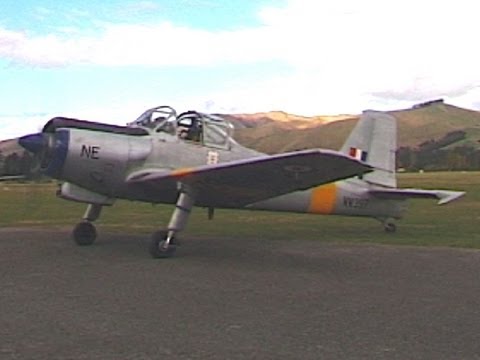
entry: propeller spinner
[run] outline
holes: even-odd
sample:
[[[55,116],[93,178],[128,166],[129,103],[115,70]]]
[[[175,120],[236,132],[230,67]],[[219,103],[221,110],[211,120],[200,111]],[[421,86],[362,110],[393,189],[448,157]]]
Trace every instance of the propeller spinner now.
[[[60,174],[68,151],[69,135],[69,131],[65,129],[56,131],[55,133],[37,133],[24,136],[18,139],[18,144],[28,151],[35,155],[36,161],[39,165],[37,170],[49,176],[54,177]]]
[[[21,137],[18,140],[19,145],[21,146],[32,153],[37,154],[43,151],[46,145],[46,134],[42,133],[35,133],[37,134],[32,134]]]

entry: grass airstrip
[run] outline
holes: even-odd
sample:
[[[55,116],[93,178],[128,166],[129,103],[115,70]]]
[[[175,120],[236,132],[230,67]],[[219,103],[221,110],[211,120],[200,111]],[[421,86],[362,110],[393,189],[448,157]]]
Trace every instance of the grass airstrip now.
[[[462,190],[468,192],[462,199],[447,205],[439,206],[432,200],[410,200],[409,209],[404,218],[397,223],[397,233],[387,235],[379,222],[368,218],[360,218],[236,210],[216,210],[214,221],[207,220],[207,210],[197,208],[193,211],[189,224],[183,235],[185,237],[212,237],[239,240],[243,238],[255,239],[290,240],[299,239],[339,243],[365,243],[463,247],[468,248],[480,248],[480,172],[435,172],[431,173],[409,173],[399,174],[399,186],[404,187],[418,187],[428,189],[443,189]],[[0,183],[0,227],[71,227],[78,222],[85,210],[85,205],[59,199],[55,195],[57,184],[52,182],[43,184]],[[172,206],[147,204],[138,202],[118,201],[114,206],[105,208],[101,218],[97,221],[100,237],[102,231],[148,234],[160,227],[166,226],[173,208]]]

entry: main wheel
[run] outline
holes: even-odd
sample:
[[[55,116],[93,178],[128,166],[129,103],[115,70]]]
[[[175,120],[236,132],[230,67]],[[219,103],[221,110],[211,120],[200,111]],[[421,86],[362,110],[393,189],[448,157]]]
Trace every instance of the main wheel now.
[[[160,230],[152,234],[149,246],[149,250],[150,254],[153,258],[167,258],[171,257],[175,254],[176,250],[176,246],[172,240],[166,249],[164,245],[168,234],[168,232],[164,230]]]
[[[80,246],[87,246],[93,244],[97,236],[96,228],[91,222],[87,221],[82,221],[76,225],[72,233],[73,238],[76,244]]]

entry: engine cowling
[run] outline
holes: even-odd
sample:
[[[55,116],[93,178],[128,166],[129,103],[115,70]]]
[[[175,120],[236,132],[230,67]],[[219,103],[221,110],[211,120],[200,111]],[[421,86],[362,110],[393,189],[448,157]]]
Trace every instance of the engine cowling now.
[[[47,175],[54,178],[67,181],[84,188],[108,196],[112,196],[123,187],[127,169],[131,161],[140,161],[148,156],[151,150],[151,140],[145,136],[134,136],[82,129],[70,128],[60,128],[51,133],[43,133],[28,135],[19,139],[19,144],[40,158],[41,171]]]

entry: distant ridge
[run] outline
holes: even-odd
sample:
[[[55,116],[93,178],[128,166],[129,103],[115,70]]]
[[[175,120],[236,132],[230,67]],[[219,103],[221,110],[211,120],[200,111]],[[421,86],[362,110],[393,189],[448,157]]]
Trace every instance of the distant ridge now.
[[[326,124],[330,122],[347,119],[353,115],[328,115],[312,116],[310,117],[290,114],[283,111],[271,111],[269,112],[264,112],[249,114],[217,114],[230,120],[239,128],[250,128],[273,123],[280,127],[291,129],[303,129],[310,128]]]
[[[12,139],[8,140],[0,141],[0,152],[1,152],[3,156],[7,156],[15,152],[23,152],[23,149],[20,147],[15,139]]]
[[[466,109],[447,104],[440,99],[419,104],[407,109],[397,110],[388,112],[398,119],[398,147],[417,147],[426,142],[433,140],[438,140],[450,133],[456,131],[465,131],[465,138],[449,147],[465,145],[476,148],[480,148],[480,112]],[[255,122],[251,122],[249,127],[239,127],[236,131],[236,138],[240,143],[267,153],[275,153],[317,147],[335,149],[339,149],[358,119],[359,115],[342,115],[336,121],[318,122],[310,126],[299,127],[289,126],[287,121],[277,122],[270,117],[270,121],[265,121],[254,126]],[[245,118],[249,115],[241,115]],[[234,117],[239,115],[230,115]]]
[[[359,115],[315,116],[309,117],[291,114],[281,111],[272,111],[252,114],[218,114],[228,119],[236,126],[235,137],[243,145],[268,153],[275,153],[316,147],[334,149],[339,149],[358,119]],[[415,148],[426,142],[441,139],[450,133],[460,131],[466,133],[463,138],[447,146],[451,147],[466,146],[480,149],[480,112],[466,109],[447,104],[442,99],[438,99],[414,105],[410,108],[392,111],[388,112],[398,119],[398,146]],[[0,141],[0,151],[4,157],[14,152],[22,152],[15,140]]]

